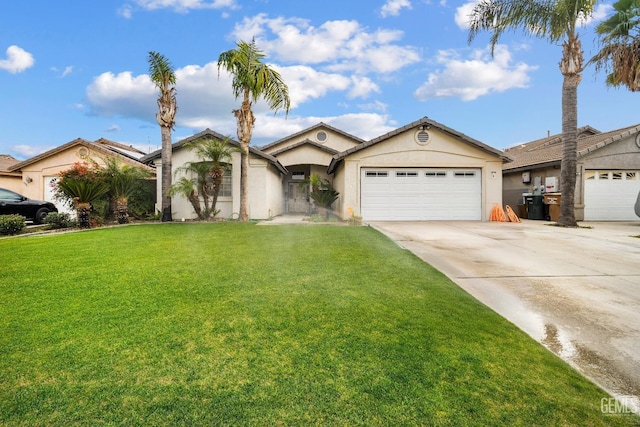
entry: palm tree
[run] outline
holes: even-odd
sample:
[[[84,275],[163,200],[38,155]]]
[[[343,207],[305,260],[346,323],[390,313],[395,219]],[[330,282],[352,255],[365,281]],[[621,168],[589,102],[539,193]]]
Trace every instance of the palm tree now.
[[[519,29],[528,34],[547,40],[551,43],[563,42],[563,51],[559,67],[563,76],[562,97],[562,141],[563,145],[561,165],[561,209],[558,225],[570,227],[577,226],[575,215],[575,195],[577,160],[577,88],[582,78],[583,64],[583,53],[577,30],[578,23],[592,14],[597,0],[481,0],[474,8],[470,16],[470,30],[468,40],[470,44],[479,32],[484,30],[492,32],[490,42],[492,51],[505,31]]]
[[[596,64],[596,70],[606,69],[607,74],[606,84],[615,87],[623,85],[633,92],[640,91],[640,0],[620,0],[613,5],[615,12],[612,16],[597,26],[596,30],[603,46],[599,52],[590,60]]]
[[[96,172],[100,180],[109,186],[109,204],[115,215],[118,223],[123,224],[129,222],[129,201],[139,192],[146,179],[150,178],[151,174],[147,171],[140,167],[131,165],[123,165],[119,158],[115,157],[103,158],[104,166],[97,168]]]
[[[180,195],[186,197],[192,205],[199,219],[204,219],[198,195],[196,188],[197,183],[196,178],[190,179],[183,177],[180,179],[169,188],[169,196]]]
[[[196,209],[199,219],[205,219],[209,218],[211,211],[209,201],[210,200],[211,186],[208,180],[210,168],[210,165],[202,161],[196,162],[188,162],[176,170],[176,174],[187,172],[196,176],[190,180],[197,188],[196,195],[198,194],[202,195],[204,206],[204,211]],[[179,194],[187,195],[186,193],[181,191]],[[187,185],[183,183],[179,186],[185,185],[185,189]]]
[[[108,184],[91,179],[80,179],[69,177],[64,177],[57,182],[58,191],[71,201],[77,212],[78,228],[91,228],[90,216],[91,208],[91,203],[103,197],[109,190]]]
[[[176,76],[169,60],[162,55],[156,52],[148,52],[149,74],[151,80],[159,90],[160,94],[157,100],[158,108],[156,118],[161,130],[162,146],[161,155],[162,171],[161,184],[162,202],[161,206],[162,210],[162,221],[172,221],[171,204],[171,198],[168,193],[169,187],[171,186],[172,170],[171,171],[172,143],[171,132],[175,124],[175,117],[177,109],[175,90]]]
[[[252,110],[252,103],[262,98],[266,101],[270,109],[276,111],[283,107],[287,115],[290,107],[288,88],[277,71],[262,62],[265,56],[257,47],[254,40],[250,43],[241,41],[236,44],[237,48],[221,53],[218,60],[218,72],[222,68],[232,76],[232,88],[236,99],[242,96],[242,103],[240,109],[232,110],[237,122],[237,135],[240,143],[241,153],[241,193],[239,221],[248,221],[247,202],[247,193],[249,158],[249,146],[255,121],[255,117]]]
[[[206,138],[187,145],[187,148],[193,150],[203,161],[208,167],[208,174],[212,182],[213,198],[210,212],[215,214],[217,202],[221,188],[226,166],[231,159],[232,154],[232,150],[228,144],[228,139],[220,140],[212,138]]]

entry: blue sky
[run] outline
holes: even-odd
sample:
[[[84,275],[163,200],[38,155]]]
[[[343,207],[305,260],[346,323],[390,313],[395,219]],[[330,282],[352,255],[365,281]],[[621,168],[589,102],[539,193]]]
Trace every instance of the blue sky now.
[[[254,39],[267,56],[266,61],[279,71],[289,87],[292,105],[289,115],[271,113],[261,102],[255,106],[257,118],[252,145],[261,146],[322,121],[364,139],[373,138],[425,116],[499,149],[561,132],[561,77],[558,66],[562,48],[515,32],[505,35],[492,58],[487,48],[488,34],[481,34],[469,46],[465,17],[474,2],[438,0],[367,0],[307,2],[296,0],[29,0],[6,0],[0,8],[0,153],[24,159],[78,138],[93,140],[103,137],[150,151],[160,147],[160,131],[155,119],[157,93],[148,77],[147,52],[157,51],[171,60],[177,75],[177,125],[173,134],[174,142],[208,128],[237,139],[232,111],[240,103],[233,96],[228,75],[218,75],[216,62],[220,53],[235,47],[235,41]],[[579,125],[608,131],[639,123],[638,94],[605,87],[604,76],[587,68],[579,89]],[[593,21],[580,29],[586,59],[596,52],[594,25],[611,11],[610,4],[600,3]]]

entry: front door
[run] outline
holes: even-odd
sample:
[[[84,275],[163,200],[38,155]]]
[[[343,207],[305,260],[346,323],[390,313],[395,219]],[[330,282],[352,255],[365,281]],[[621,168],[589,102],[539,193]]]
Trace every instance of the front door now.
[[[288,212],[293,213],[309,213],[309,204],[308,187],[297,182],[290,182],[288,192]]]

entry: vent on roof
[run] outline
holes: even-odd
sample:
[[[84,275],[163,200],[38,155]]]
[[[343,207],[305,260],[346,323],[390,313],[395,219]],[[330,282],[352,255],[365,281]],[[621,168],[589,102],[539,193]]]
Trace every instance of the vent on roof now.
[[[81,158],[85,158],[88,156],[89,152],[87,148],[83,147],[81,147],[78,151],[78,156]]]
[[[415,135],[415,139],[418,144],[422,145],[426,145],[428,144],[430,139],[430,135],[428,131],[423,129],[418,131]]]
[[[318,131],[316,134],[316,139],[319,143],[323,143],[327,140],[328,136],[326,132],[322,131]]]

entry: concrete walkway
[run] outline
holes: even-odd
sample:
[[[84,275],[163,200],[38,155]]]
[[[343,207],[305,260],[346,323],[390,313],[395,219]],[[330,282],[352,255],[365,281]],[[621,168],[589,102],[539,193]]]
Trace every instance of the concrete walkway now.
[[[524,220],[520,223],[473,222],[376,222],[371,225],[445,274],[469,293],[513,323],[610,392],[617,396],[635,396],[636,408],[640,408],[640,237],[640,223],[584,223],[577,229],[560,228],[545,222]]]

